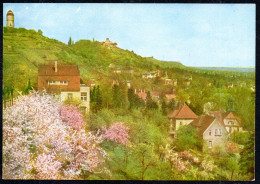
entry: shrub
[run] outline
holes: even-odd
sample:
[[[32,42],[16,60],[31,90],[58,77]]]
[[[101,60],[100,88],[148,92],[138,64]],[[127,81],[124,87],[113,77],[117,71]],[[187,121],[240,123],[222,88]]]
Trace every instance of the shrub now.
[[[182,151],[190,149],[200,149],[201,147],[201,143],[202,141],[198,134],[197,130],[193,127],[189,125],[183,125],[185,126],[181,126],[177,131],[177,138],[174,140],[175,144],[177,150]]]
[[[226,145],[226,150],[228,154],[232,155],[239,152],[239,148],[237,144],[233,142],[228,142]]]
[[[232,133],[231,136],[231,140],[236,143],[239,144],[245,145],[248,141],[249,139],[249,133],[247,132],[236,132],[236,131]]]
[[[127,131],[130,129],[122,123],[121,122],[117,122],[113,124],[107,129],[106,129],[103,135],[103,136],[105,139],[117,142],[123,145],[125,145],[127,143],[129,136]]]

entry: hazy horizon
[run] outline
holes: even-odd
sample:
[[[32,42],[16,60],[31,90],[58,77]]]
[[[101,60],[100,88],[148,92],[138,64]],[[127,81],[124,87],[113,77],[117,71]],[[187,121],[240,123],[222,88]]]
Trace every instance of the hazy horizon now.
[[[181,63],[186,66],[203,67],[255,67],[255,4],[115,4],[59,3],[5,3],[3,7],[3,26],[6,26],[6,13],[10,8],[15,14],[15,28],[23,27],[29,29],[42,30],[44,36],[56,39],[67,44],[70,36],[74,42],[84,39],[102,41],[109,37],[112,42],[117,42],[119,48],[132,50],[139,55],[146,57],[152,56],[156,59],[164,61],[176,61]]]

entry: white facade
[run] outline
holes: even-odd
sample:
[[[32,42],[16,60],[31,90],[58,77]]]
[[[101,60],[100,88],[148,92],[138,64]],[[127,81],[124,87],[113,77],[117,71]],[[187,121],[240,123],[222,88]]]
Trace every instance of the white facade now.
[[[203,150],[213,150],[218,147],[223,147],[227,141],[228,135],[228,133],[222,124],[216,119],[214,119],[210,126],[204,131],[203,136],[204,143],[203,148]]]

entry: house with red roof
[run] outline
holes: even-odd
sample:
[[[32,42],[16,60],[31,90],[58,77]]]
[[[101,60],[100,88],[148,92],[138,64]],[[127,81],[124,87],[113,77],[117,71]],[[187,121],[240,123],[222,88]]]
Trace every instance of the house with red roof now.
[[[230,134],[236,131],[241,132],[239,131],[243,131],[243,128],[241,124],[241,119],[233,114],[233,112],[217,111],[213,111],[215,112],[210,112],[210,115],[212,115],[217,118],[218,118],[221,123],[223,124],[226,129]]]
[[[139,98],[140,98],[145,101],[146,101],[147,94],[144,89],[144,92],[142,89],[137,91],[135,88],[135,94],[137,94]]]
[[[170,133],[174,136],[176,129],[177,131],[179,127],[183,125],[187,125],[189,124],[198,117],[186,104],[185,102],[184,104],[180,105],[177,109],[173,111],[168,115],[168,119],[170,119]]]
[[[45,90],[49,93],[52,94],[56,97],[61,101],[77,99],[81,103],[79,104],[81,111],[85,112],[89,111],[90,95],[90,87],[84,84],[80,83],[80,73],[79,69],[77,65],[64,65],[58,64],[56,60],[53,65],[40,65],[38,68],[38,90],[40,91]]]
[[[191,125],[197,129],[199,134],[203,139],[204,140],[203,147],[203,151],[208,151],[206,150],[215,151],[219,147],[223,147],[227,142],[229,135],[229,134],[224,125],[220,120],[220,119],[213,116],[207,115],[201,115],[196,119],[189,124]]]

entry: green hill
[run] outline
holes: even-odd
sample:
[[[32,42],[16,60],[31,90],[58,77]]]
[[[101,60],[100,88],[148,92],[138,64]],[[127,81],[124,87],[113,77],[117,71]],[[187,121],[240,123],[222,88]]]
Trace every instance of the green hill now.
[[[76,64],[79,66],[81,77],[84,81],[91,79],[96,79],[96,83],[107,80],[116,79],[125,79],[130,80],[138,87],[150,89],[161,89],[160,85],[153,86],[151,82],[143,81],[141,77],[142,74],[151,71],[160,70],[164,77],[167,71],[168,77],[176,78],[180,81],[190,75],[208,76],[212,75],[215,78],[218,73],[220,78],[233,76],[233,72],[197,69],[197,68],[187,67],[178,62],[170,62],[160,61],[151,57],[142,57],[136,54],[132,51],[126,50],[116,47],[109,47],[105,46],[100,42],[93,40],[81,40],[70,46],[54,39],[48,38],[42,35],[42,31],[28,30],[24,28],[10,28],[4,27],[3,40],[3,86],[13,86],[15,90],[23,90],[26,88],[28,80],[31,79],[31,85],[37,90],[37,75],[38,65],[52,63],[58,61],[64,64]],[[113,73],[114,69],[124,70],[128,68],[134,69],[134,73],[130,75],[123,72],[120,76]],[[114,68],[109,68],[110,64],[114,64]]]
[[[53,63],[54,59],[66,64],[78,64],[83,80],[87,80],[91,78],[95,78],[101,74],[105,77],[108,77],[111,73],[108,66],[112,63],[121,68],[132,67],[135,71],[135,75],[141,75],[142,72],[158,69],[164,67],[170,67],[185,68],[182,64],[175,62],[165,62],[150,58],[141,57],[132,51],[124,50],[116,47],[114,48],[107,48],[97,41],[81,40],[70,46],[67,45],[59,41],[42,36],[41,31],[29,30],[22,28],[8,28],[4,27],[3,40],[3,86],[13,86],[17,90],[21,90],[25,89],[28,80],[30,79],[33,87],[37,88],[37,68],[39,64],[44,64]]]

